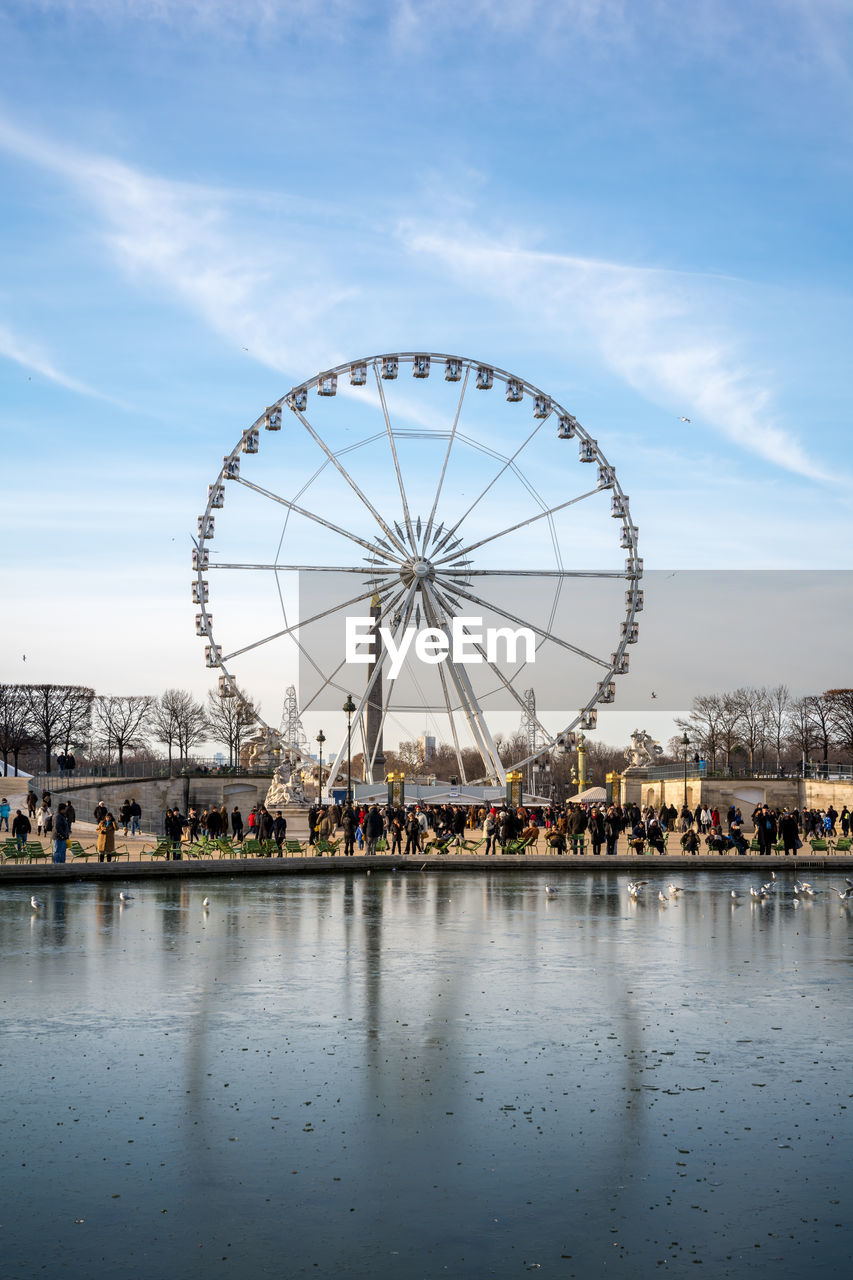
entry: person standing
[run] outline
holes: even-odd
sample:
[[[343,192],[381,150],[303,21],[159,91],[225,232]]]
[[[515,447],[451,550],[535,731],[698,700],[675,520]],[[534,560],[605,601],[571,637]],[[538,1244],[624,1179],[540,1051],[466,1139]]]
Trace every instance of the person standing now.
[[[126,798],[122,804],[119,811],[119,823],[123,828],[123,834],[127,839],[131,818],[131,806],[130,799]]]
[[[53,862],[58,864],[66,861],[67,842],[70,835],[70,825],[67,818],[67,807],[66,803],[59,803],[55,823],[53,846]]]
[[[777,836],[777,825],[775,815],[770,811],[768,806],[764,803],[757,821],[757,836],[759,844],[759,854],[769,856],[771,852]]]
[[[376,804],[370,806],[365,822],[364,830],[367,846],[367,853],[375,856],[377,840],[382,836],[384,829],[382,817]]]
[[[140,833],[141,820],[142,812],[141,807],[135,798],[131,798],[130,805],[130,836],[138,836]]]
[[[69,838],[70,837],[73,825],[76,820],[76,811],[72,802],[68,801],[65,805],[65,814],[68,825]]]
[[[2,830],[4,825],[7,832],[9,832],[10,802],[4,796],[0,802],[0,830]]]
[[[413,811],[409,816],[406,825],[406,855],[418,853],[421,841],[422,831],[417,812]]]
[[[241,812],[239,807],[235,806],[231,814],[231,826],[233,837],[236,842],[241,843],[243,839],[243,821]]]
[[[618,842],[620,831],[620,825],[619,816],[615,806],[611,805],[607,812],[604,822],[604,832],[606,847],[606,855],[616,855]]]
[[[282,850],[283,843],[286,838],[287,826],[287,822],[281,811],[276,811],[275,817],[273,821],[272,834],[278,849],[277,857],[281,859],[283,855]]]
[[[96,845],[99,862],[111,862],[115,849],[116,822],[111,813],[107,812],[97,825],[97,838]]]
[[[47,826],[47,822],[50,816],[50,806],[43,801],[36,810],[35,818],[37,827],[37,835],[40,837],[46,833]]]
[[[24,815],[20,809],[18,809],[12,823],[12,835],[16,840],[18,852],[23,853],[26,847],[27,839],[31,832],[32,828],[29,818]]]
[[[340,824],[343,834],[344,846],[344,856],[354,856],[354,846],[356,823],[355,815],[351,806],[347,806],[343,811],[341,815]]]
[[[604,820],[602,815],[597,806],[593,806],[590,812],[588,823],[589,836],[593,855],[599,856],[601,851],[601,846],[605,839]]]
[[[779,832],[784,845],[784,854],[787,858],[791,853],[795,857],[799,839],[799,826],[796,815],[790,812],[786,812],[781,819],[779,825]]]

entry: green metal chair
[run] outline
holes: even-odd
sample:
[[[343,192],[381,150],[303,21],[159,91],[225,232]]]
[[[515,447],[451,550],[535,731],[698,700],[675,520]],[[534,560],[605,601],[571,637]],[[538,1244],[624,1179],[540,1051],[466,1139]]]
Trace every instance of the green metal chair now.
[[[46,850],[39,841],[28,841],[26,847],[28,860],[32,862],[46,861],[52,858],[52,851]]]
[[[26,847],[19,851],[17,843],[14,839],[9,840],[7,839],[4,844],[2,852],[4,860],[15,861],[15,862],[28,860],[28,855]]]
[[[173,846],[167,841],[161,841],[156,845],[149,849],[144,846],[142,852],[152,859],[160,859],[169,860],[173,851]]]

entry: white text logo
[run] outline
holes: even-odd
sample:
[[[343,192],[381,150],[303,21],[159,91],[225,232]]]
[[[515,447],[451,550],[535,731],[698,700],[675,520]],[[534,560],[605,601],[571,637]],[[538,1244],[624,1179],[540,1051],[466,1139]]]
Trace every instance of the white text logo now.
[[[438,665],[450,658],[455,665],[498,663],[500,647],[506,661],[511,664],[521,661],[535,663],[535,634],[530,628],[484,627],[481,617],[458,617],[453,619],[449,631],[434,627],[419,629],[408,625],[400,634],[398,643],[393,629],[380,625],[375,631],[375,620],[369,617],[346,617],[345,662],[367,664],[376,660],[376,630],[389,657],[388,677],[393,680],[399,675],[409,650],[414,648],[414,656],[426,665]]]

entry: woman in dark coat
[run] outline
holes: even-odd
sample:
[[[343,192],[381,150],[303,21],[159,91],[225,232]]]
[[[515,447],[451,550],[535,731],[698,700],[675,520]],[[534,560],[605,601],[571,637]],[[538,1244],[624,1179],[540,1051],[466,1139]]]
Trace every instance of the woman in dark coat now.
[[[594,806],[589,815],[588,826],[589,837],[592,848],[592,854],[596,856],[600,855],[602,843],[605,839],[604,821],[603,816],[597,806]]]

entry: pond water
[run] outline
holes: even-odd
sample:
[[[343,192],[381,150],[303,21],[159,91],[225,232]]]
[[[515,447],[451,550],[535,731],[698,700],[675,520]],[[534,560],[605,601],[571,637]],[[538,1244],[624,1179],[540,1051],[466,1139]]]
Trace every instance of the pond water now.
[[[0,1242],[6,1277],[195,1276],[512,1277],[530,1270],[564,1278],[655,1273],[790,1277],[851,1273],[850,1160],[853,1035],[850,1007],[853,912],[827,891],[794,906],[791,878],[766,902],[753,904],[742,874],[696,874],[674,901],[658,902],[663,873],[632,903],[622,873],[567,874],[549,898],[544,874],[382,873],[363,876],[41,886],[32,911],[29,888],[7,888],[0,899],[3,1120],[0,1141],[4,1173]]]

